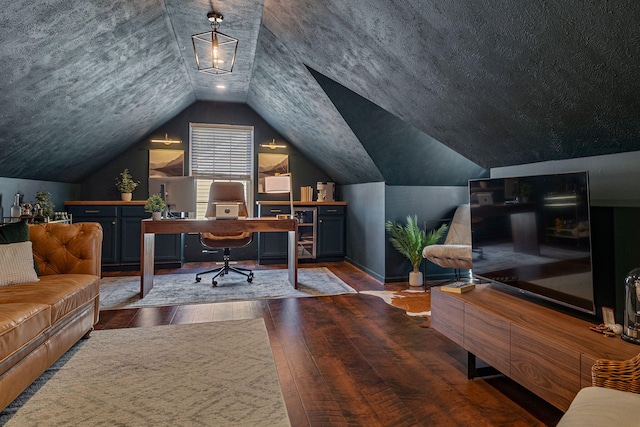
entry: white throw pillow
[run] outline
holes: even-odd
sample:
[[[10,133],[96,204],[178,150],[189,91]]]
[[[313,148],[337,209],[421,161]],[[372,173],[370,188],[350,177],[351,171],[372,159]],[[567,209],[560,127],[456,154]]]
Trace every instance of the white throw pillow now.
[[[0,286],[4,286],[23,283],[40,281],[35,271],[33,263],[32,244],[31,240],[25,242],[6,244],[0,244]]]

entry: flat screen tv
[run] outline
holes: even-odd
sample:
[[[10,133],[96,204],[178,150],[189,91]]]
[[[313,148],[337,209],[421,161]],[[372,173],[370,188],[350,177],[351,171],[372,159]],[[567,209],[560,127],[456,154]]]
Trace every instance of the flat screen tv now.
[[[149,177],[149,195],[160,194],[167,205],[168,213],[187,213],[196,211],[196,195],[195,178],[192,176],[179,176],[175,177]],[[162,191],[164,188],[164,195]]]
[[[586,313],[595,314],[596,310],[592,272],[590,213],[588,172],[574,172],[544,175],[470,180],[469,187],[473,256],[472,273],[474,277],[503,285],[534,296]]]

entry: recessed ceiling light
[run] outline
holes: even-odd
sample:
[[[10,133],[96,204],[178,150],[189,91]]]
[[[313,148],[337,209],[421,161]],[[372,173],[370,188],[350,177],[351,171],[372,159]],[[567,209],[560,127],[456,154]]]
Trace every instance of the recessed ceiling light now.
[[[222,84],[217,84],[215,87],[219,89],[226,89],[226,86]]]

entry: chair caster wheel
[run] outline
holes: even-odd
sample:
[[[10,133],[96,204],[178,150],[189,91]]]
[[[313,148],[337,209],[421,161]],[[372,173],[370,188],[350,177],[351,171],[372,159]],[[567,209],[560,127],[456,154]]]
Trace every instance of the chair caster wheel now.
[[[200,277],[196,277],[196,280],[195,278],[196,283],[197,283],[201,282],[201,278]]]
[[[250,273],[247,278],[247,282],[251,283],[253,279],[253,273]]]
[[[212,280],[212,287],[217,287],[218,282],[214,280]]]

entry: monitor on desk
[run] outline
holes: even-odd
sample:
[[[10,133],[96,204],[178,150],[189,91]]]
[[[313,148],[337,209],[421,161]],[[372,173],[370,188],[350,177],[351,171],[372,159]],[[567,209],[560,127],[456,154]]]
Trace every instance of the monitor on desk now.
[[[168,213],[195,213],[196,209],[196,193],[195,178],[192,176],[180,176],[178,177],[153,177],[149,178],[149,195],[157,194],[161,194],[167,205]]]

